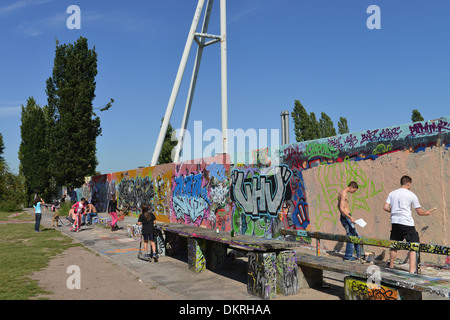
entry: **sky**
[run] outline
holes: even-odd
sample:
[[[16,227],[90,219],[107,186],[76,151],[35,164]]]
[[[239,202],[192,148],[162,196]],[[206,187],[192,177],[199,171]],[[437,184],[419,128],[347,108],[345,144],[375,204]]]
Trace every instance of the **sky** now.
[[[281,129],[281,110],[293,111],[294,100],[299,100],[308,112],[315,112],[318,119],[322,111],[331,117],[336,127],[340,116],[347,118],[351,133],[409,123],[413,109],[418,109],[426,121],[450,115],[450,25],[448,21],[450,1],[446,0],[275,0],[227,0],[227,15],[228,129],[245,130]],[[20,142],[21,107],[32,96],[40,106],[46,105],[45,81],[51,76],[57,39],[61,43],[74,43],[80,36],[87,37],[90,48],[94,47],[98,55],[98,69],[94,107],[104,106],[112,97],[115,102],[110,110],[100,113],[102,133],[97,140],[98,172],[108,173],[133,169],[150,164],[162,119],[165,113],[198,0],[69,0],[0,0],[0,130],[5,144],[4,157],[13,172],[19,171],[18,153]],[[214,44],[204,49],[188,129],[193,134],[195,121],[202,121],[202,130],[221,129],[220,44]],[[193,44],[170,122],[174,128],[180,128],[197,46]],[[220,35],[219,0],[215,0],[208,33]],[[69,29],[67,25],[73,13],[66,10],[71,4],[80,7],[80,29]],[[379,20],[374,20],[373,11],[366,12],[370,5],[379,6]],[[368,29],[367,21],[380,22],[379,29]],[[290,141],[295,142],[292,117],[290,117]]]

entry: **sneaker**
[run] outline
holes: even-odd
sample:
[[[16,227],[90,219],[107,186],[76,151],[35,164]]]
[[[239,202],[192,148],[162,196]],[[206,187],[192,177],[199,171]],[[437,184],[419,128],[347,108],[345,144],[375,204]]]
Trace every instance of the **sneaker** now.
[[[158,262],[158,255],[154,254],[156,255],[153,256],[154,262]]]
[[[353,262],[357,261],[357,259],[353,257],[352,257],[348,259],[345,258],[342,260],[346,261]]]

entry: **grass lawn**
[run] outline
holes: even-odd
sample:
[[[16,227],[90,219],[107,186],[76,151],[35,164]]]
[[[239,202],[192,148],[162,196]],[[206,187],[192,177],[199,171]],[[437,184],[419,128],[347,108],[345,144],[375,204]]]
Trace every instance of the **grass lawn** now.
[[[38,233],[34,232],[34,223],[0,223],[0,300],[27,300],[34,297],[39,294],[46,293],[43,289],[39,288],[36,281],[29,278],[32,273],[46,267],[51,259],[53,257],[70,247],[82,245],[77,243],[72,243],[72,239],[64,235],[57,230],[47,229]],[[24,212],[18,215],[11,213],[0,212],[0,221],[10,221],[25,220],[34,221],[34,216]]]

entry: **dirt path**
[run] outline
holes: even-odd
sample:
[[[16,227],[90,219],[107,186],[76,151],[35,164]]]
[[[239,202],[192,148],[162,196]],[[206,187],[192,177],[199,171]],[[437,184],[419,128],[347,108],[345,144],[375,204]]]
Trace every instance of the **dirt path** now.
[[[40,287],[54,293],[38,297],[54,300],[89,300],[93,299],[98,300],[156,300],[167,300],[172,298],[147,284],[143,282],[136,276],[125,269],[118,266],[83,247],[73,247],[68,249],[62,254],[51,260],[47,268],[34,273],[31,278],[37,280]],[[67,273],[67,268],[72,265],[76,265],[80,267],[81,279],[81,289],[68,289],[67,282],[73,273]]]

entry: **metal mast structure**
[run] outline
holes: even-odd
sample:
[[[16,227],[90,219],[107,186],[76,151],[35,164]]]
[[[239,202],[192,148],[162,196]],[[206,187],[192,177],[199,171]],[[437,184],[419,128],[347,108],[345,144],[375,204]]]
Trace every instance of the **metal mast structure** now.
[[[179,137],[174,159],[175,163],[179,161],[179,158],[183,144],[184,136],[189,118],[190,111],[192,104],[195,88],[204,47],[220,42],[221,44],[220,50],[221,54],[221,93],[222,97],[221,101],[222,107],[222,153],[227,153],[227,128],[228,124],[227,115],[227,50],[226,42],[227,40],[226,31],[226,0],[220,0],[220,35],[212,35],[207,33],[213,2],[215,0],[207,0],[204,18],[202,28],[200,33],[196,32],[205,2],[205,0],[199,0],[197,6],[185,46],[168,104],[150,165],[155,166],[158,161],[164,139],[177,97],[186,66],[193,42],[195,41],[198,45],[197,52],[184,113]],[[206,39],[211,39],[207,43]]]

